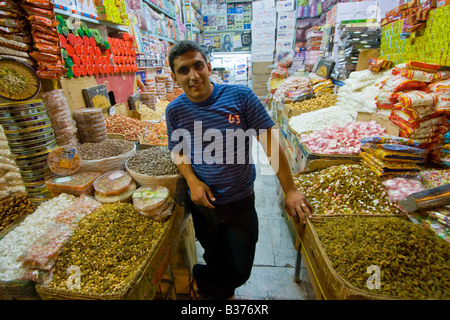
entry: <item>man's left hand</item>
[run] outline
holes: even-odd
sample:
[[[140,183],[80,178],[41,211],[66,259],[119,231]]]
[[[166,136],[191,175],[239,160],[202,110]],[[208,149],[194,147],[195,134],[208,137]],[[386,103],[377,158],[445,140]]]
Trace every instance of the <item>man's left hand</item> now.
[[[286,195],[285,202],[285,207],[286,211],[289,215],[293,217],[295,222],[299,222],[300,219],[304,225],[306,222],[306,217],[311,218],[312,216],[313,209],[311,205],[305,196],[297,190],[289,191]]]

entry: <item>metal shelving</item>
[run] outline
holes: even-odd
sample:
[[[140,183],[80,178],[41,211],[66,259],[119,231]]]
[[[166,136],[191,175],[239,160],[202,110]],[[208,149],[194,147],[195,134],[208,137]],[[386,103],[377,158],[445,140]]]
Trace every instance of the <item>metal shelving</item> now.
[[[55,13],[63,16],[68,17],[88,23],[99,25],[102,25],[110,29],[113,29],[118,31],[129,32],[129,28],[127,26],[115,24],[107,21],[100,20],[76,13],[62,9],[58,8],[55,8]]]

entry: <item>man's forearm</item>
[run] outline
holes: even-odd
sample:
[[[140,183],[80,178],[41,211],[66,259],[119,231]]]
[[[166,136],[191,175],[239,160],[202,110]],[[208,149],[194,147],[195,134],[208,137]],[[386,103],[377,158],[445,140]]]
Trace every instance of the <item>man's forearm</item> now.
[[[297,189],[294,183],[289,163],[285,154],[281,147],[279,142],[277,133],[279,132],[278,129],[270,129],[265,133],[258,138],[262,145],[270,162],[271,166],[275,172],[284,191],[286,193],[290,191],[296,191]]]
[[[198,180],[198,178],[195,173],[191,165],[188,160],[189,160],[186,156],[173,154],[174,160],[177,167],[180,173],[182,174],[186,181],[188,185],[190,185]]]

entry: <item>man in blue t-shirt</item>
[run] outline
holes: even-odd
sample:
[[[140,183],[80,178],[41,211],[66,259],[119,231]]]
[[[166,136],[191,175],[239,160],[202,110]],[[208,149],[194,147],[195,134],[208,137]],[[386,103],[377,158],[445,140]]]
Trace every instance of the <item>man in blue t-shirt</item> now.
[[[279,145],[277,130],[273,129],[274,123],[252,90],[244,86],[216,84],[210,82],[211,66],[200,46],[193,41],[182,41],[173,47],[169,55],[169,61],[173,78],[185,92],[170,103],[166,109],[166,119],[169,142],[169,147],[179,170],[185,179],[188,186],[190,198],[190,207],[197,239],[205,250],[204,257],[206,265],[196,264],[193,269],[194,278],[202,296],[224,299],[232,298],[235,289],[247,281],[251,273],[258,234],[258,221],[255,209],[253,188],[255,177],[255,169],[251,156],[251,144],[253,137],[257,138],[265,151],[285,193],[285,207],[289,215],[305,223],[306,216],[311,216],[312,208],[305,196],[298,191],[294,183],[287,159]]]

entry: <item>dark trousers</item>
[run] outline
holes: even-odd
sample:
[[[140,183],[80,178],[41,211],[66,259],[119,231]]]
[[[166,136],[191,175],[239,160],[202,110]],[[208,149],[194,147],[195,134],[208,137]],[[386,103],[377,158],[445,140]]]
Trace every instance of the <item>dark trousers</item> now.
[[[245,283],[249,279],[253,263],[256,243],[258,239],[258,221],[254,203],[254,194],[229,205],[218,206],[214,209],[198,206],[190,200],[190,205],[196,236],[205,251],[203,257],[207,265],[194,265],[193,274],[200,292],[204,295],[226,300],[233,295],[235,289]]]

